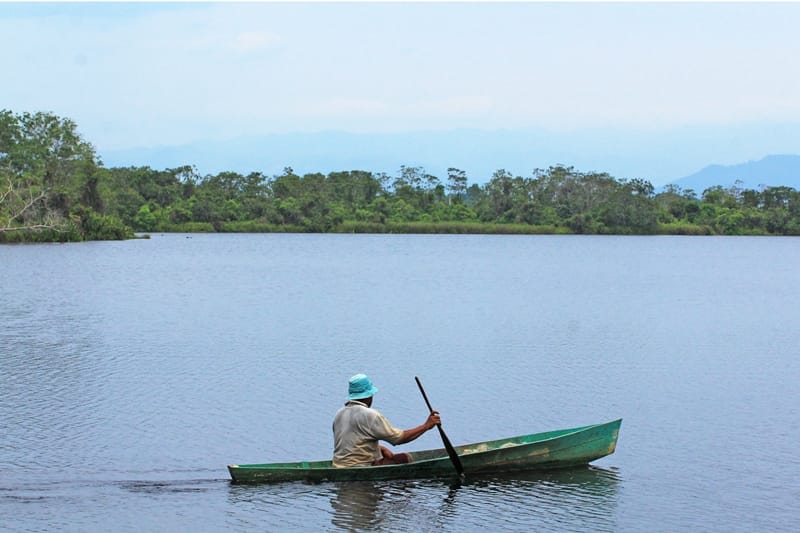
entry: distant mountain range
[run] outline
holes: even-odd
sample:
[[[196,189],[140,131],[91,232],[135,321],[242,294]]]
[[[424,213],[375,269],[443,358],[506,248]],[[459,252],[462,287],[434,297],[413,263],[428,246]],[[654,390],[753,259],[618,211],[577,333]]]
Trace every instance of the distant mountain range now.
[[[730,127],[700,127],[661,131],[643,131],[600,129],[556,132],[532,129],[502,130],[456,130],[366,134],[335,131],[277,134],[222,140],[206,140],[178,146],[161,146],[114,150],[97,149],[105,166],[147,166],[158,169],[194,165],[202,176],[230,170],[245,174],[257,171],[269,176],[280,174],[285,167],[292,167],[296,174],[350,170],[362,170],[396,175],[402,165],[423,167],[430,174],[445,180],[449,166],[464,170],[470,183],[486,183],[499,168],[518,176],[531,176],[534,169],[558,165],[571,166],[582,172],[606,172],[618,179],[640,178],[650,180],[657,188],[671,182],[699,192],[712,185],[730,186],[738,178],[748,186],[783,184],[800,188],[798,155],[766,155],[793,152],[800,148],[800,124],[765,124]],[[708,163],[721,163],[707,168]]]
[[[640,151],[635,148],[628,150],[626,143],[617,143],[605,136],[588,133],[557,134],[535,130],[453,130],[366,134],[334,131],[280,134],[215,141],[200,141],[180,146],[167,146],[100,152],[106,166],[149,166],[153,168],[171,168],[187,164],[195,165],[201,174],[213,174],[228,170],[243,173],[258,171],[268,175],[280,174],[286,166],[299,174],[348,170],[363,170],[396,175],[402,165],[423,167],[427,172],[444,179],[450,166],[466,171],[470,183],[486,183],[498,169],[504,169],[515,175],[530,176],[533,170],[560,164],[572,166],[581,171],[597,171],[628,174],[644,171],[645,165],[636,164]]]
[[[800,191],[800,155],[771,155],[757,161],[751,161],[734,165],[710,165],[693,174],[674,181],[673,184],[679,186],[683,189],[693,189],[697,194],[710,187],[717,185],[727,187],[734,185],[738,180],[742,188],[759,190],[763,187],[780,186],[788,186]]]

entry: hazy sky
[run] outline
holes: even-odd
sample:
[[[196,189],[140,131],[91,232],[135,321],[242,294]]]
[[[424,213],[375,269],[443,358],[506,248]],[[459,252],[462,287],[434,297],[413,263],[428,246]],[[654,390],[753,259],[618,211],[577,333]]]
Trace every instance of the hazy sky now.
[[[653,130],[698,125],[733,125],[751,122],[800,122],[800,3],[320,3],[37,4],[0,3],[0,107],[17,112],[46,110],[75,120],[85,138],[100,148],[112,149],[271,133],[330,130],[365,132],[463,128],[543,128],[547,129],[620,128]]]

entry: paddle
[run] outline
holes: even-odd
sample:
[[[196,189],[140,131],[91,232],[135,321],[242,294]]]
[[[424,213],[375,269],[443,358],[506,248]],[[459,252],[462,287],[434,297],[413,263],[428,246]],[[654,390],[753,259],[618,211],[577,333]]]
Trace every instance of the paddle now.
[[[463,477],[464,473],[463,467],[457,454],[441,426],[441,424],[437,424],[437,428],[439,432],[445,448],[454,466],[456,471],[460,477]],[[433,412],[433,409],[428,399],[424,389],[418,377],[415,376],[415,380],[430,411]]]

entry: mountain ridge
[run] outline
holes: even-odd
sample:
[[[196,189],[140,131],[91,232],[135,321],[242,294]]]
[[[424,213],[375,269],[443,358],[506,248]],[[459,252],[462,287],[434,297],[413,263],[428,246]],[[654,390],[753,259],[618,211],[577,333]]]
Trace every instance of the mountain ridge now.
[[[726,188],[736,185],[744,189],[759,190],[768,187],[787,186],[800,190],[800,155],[786,154],[773,154],[754,161],[748,161],[732,165],[711,164],[692,174],[676,180],[670,183],[685,189],[691,189],[700,194],[709,187],[720,186]]]
[[[307,133],[291,133],[245,136],[224,140],[200,140],[181,145],[145,147],[96,151],[106,166],[148,166],[152,168],[173,168],[185,165],[195,166],[201,175],[230,171],[242,173],[261,172],[267,175],[278,175],[288,166],[301,175],[314,172],[327,173],[335,171],[362,170],[393,175],[403,166],[418,166],[441,179],[445,179],[449,166],[464,170],[470,183],[485,184],[497,170],[503,169],[516,176],[530,177],[534,169],[560,165],[570,166],[581,172],[605,172],[618,179],[644,178],[658,187],[671,183],[687,183],[688,178],[707,170],[710,161],[727,168],[743,161],[756,161],[774,154],[792,154],[798,147],[791,139],[800,138],[800,124],[788,124],[781,127],[772,125],[727,127],[686,128],[660,132],[611,129],[591,129],[553,132],[541,129],[480,130],[476,129],[437,130],[368,134],[332,130]]]

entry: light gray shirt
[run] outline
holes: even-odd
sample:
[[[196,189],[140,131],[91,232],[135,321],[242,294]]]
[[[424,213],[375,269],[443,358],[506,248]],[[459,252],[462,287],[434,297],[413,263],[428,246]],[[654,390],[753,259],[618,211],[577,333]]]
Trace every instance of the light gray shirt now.
[[[371,465],[374,460],[381,458],[378,440],[383,440],[395,445],[403,438],[403,430],[393,427],[381,413],[356,400],[350,400],[336,413],[333,423],[334,445],[333,466],[338,467],[364,466]]]

